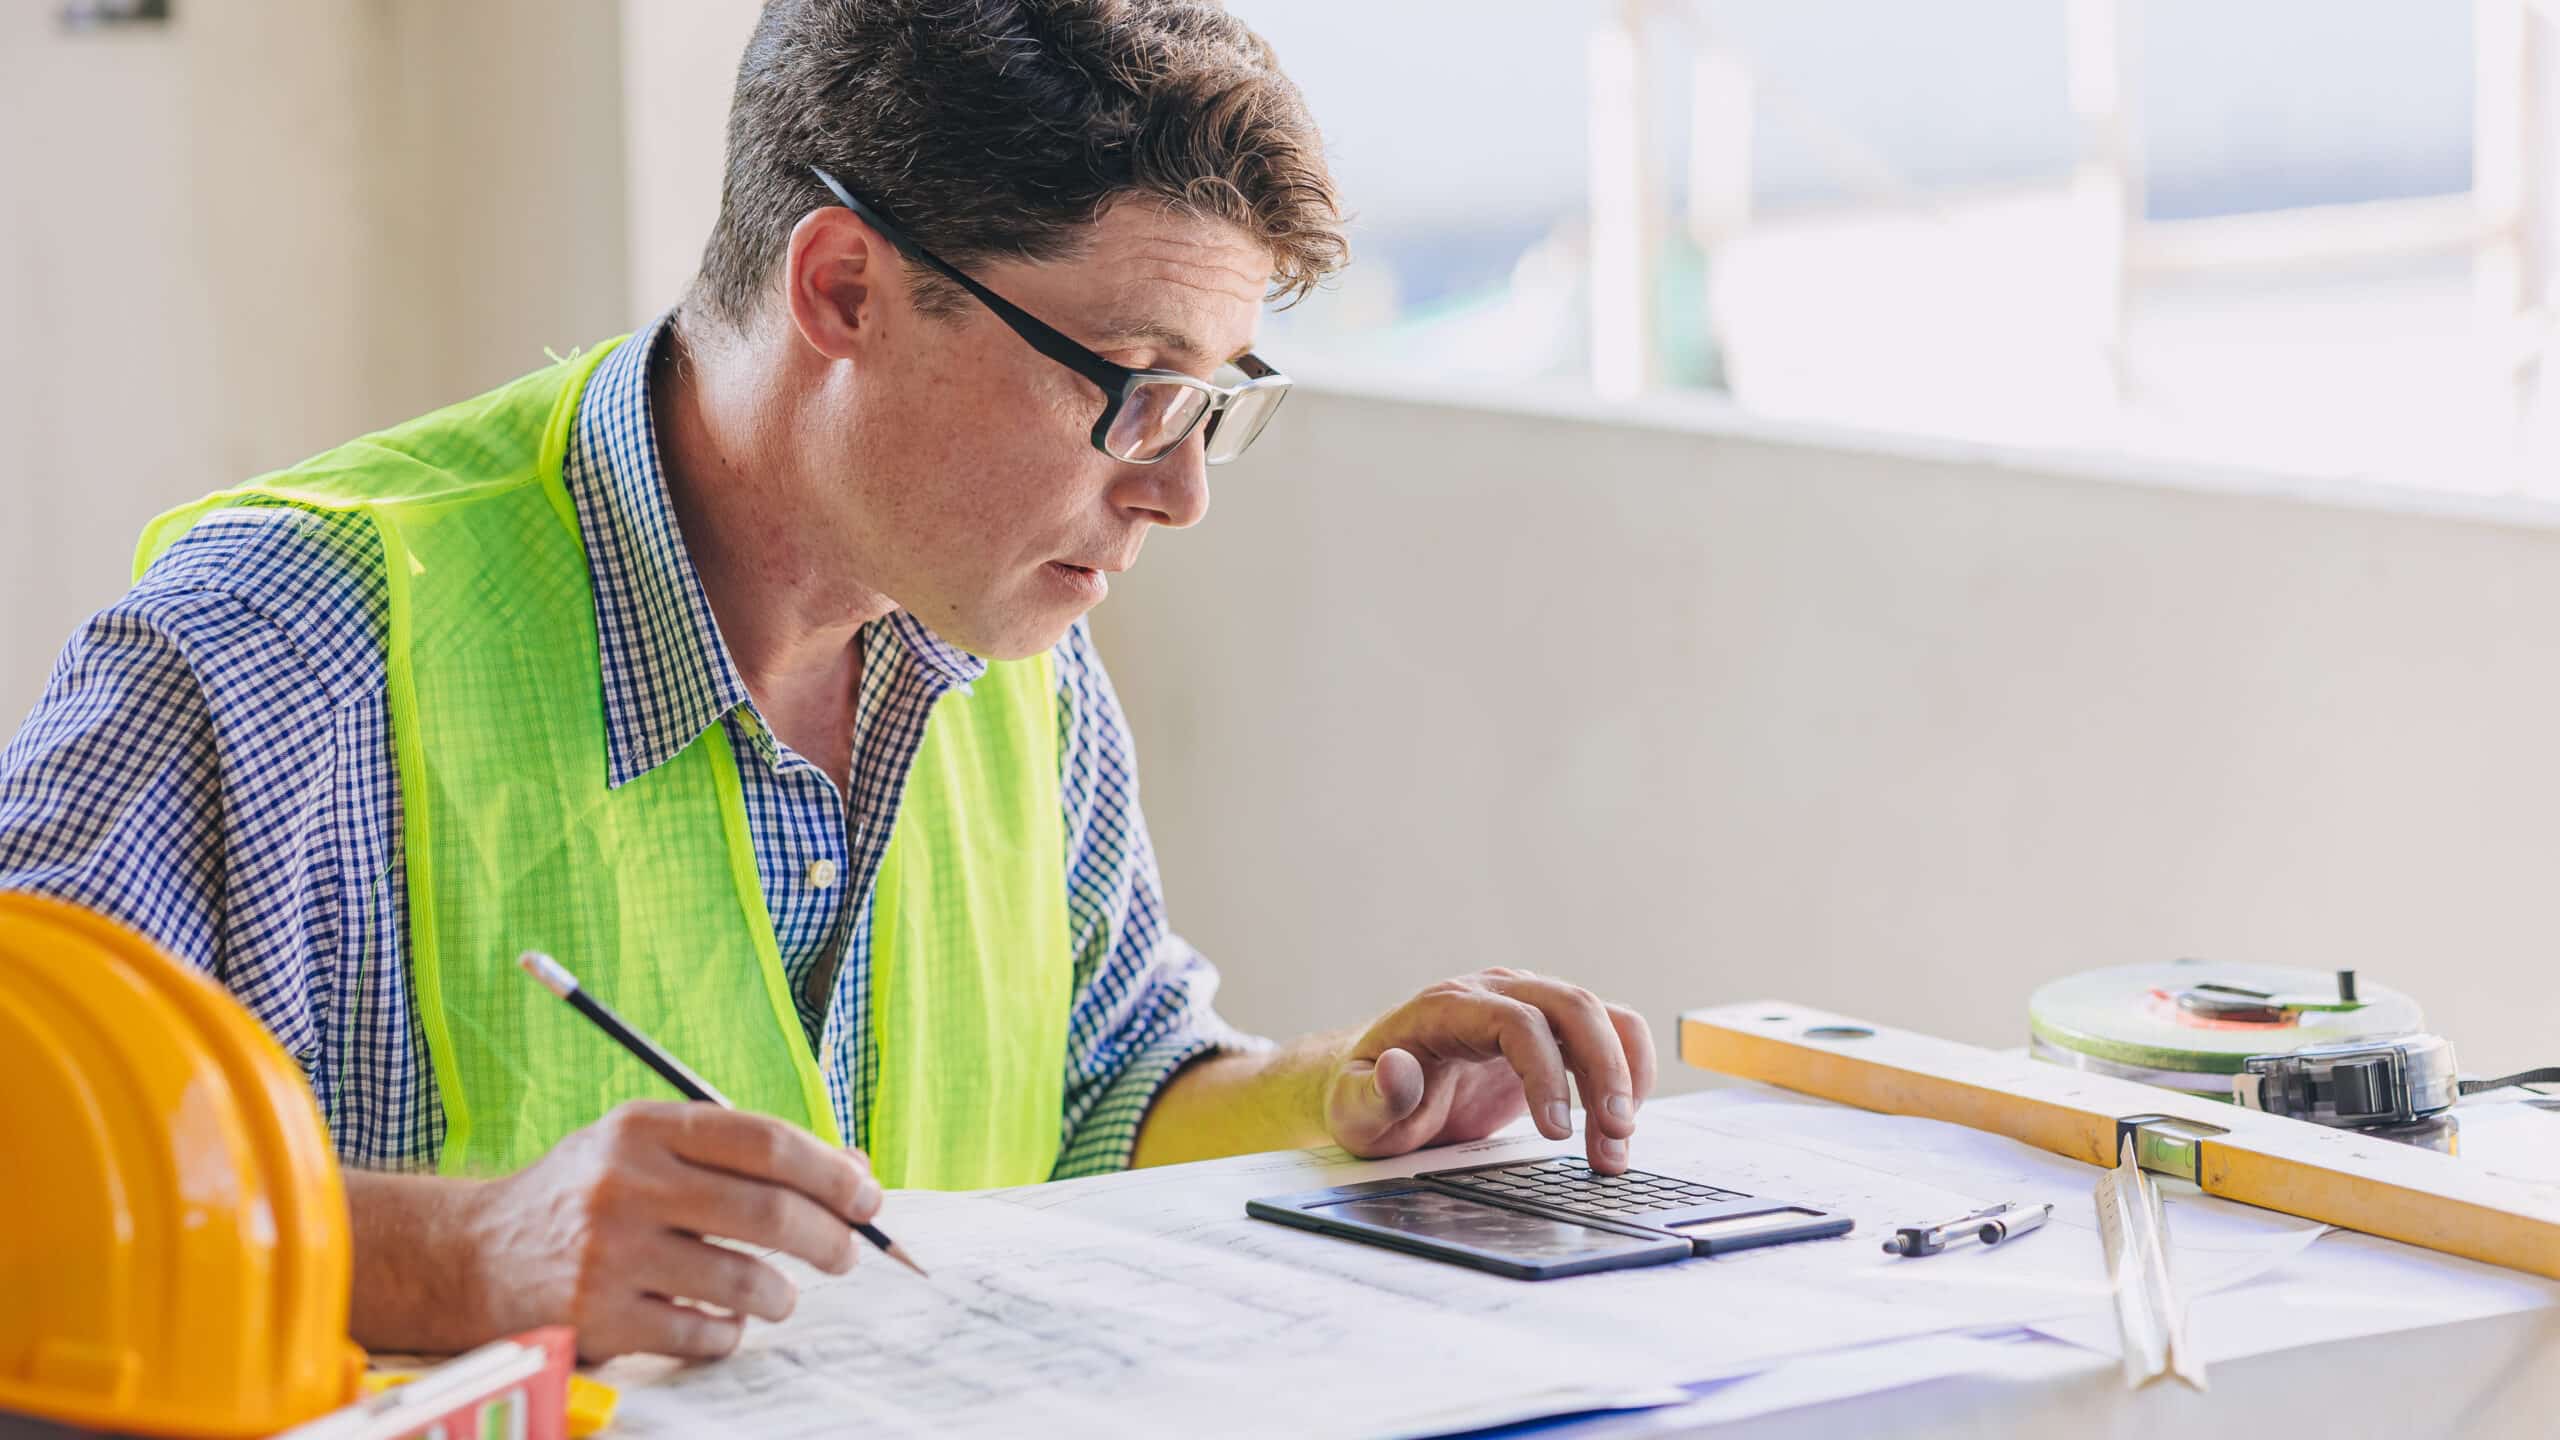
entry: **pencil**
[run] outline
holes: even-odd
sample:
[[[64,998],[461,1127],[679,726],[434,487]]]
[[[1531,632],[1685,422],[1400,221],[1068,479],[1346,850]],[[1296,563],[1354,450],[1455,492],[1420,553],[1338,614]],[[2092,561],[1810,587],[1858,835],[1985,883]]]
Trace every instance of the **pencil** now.
[[[565,1001],[691,1100],[712,1103],[728,1110],[738,1107],[664,1049],[629,1025],[610,1008],[584,992],[577,979],[550,955],[529,951],[519,956],[519,966],[546,988]],[[904,1249],[873,1224],[852,1221],[853,1228],[880,1250],[922,1277],[927,1274]]]

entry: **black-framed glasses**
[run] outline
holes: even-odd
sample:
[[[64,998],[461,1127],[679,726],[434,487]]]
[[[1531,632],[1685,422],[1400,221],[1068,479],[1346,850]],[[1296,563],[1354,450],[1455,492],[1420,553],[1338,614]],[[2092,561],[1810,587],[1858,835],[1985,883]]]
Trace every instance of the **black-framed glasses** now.
[[[1250,352],[1229,363],[1246,378],[1234,385],[1222,385],[1170,370],[1129,368],[1110,361],[1012,303],[922,247],[876,207],[855,196],[824,169],[810,169],[840,203],[891,242],[902,254],[960,285],[1033,348],[1097,385],[1107,400],[1090,433],[1093,446],[1115,459],[1144,465],[1159,462],[1203,426],[1205,463],[1218,466],[1239,457],[1260,433],[1290,388],[1290,380]]]

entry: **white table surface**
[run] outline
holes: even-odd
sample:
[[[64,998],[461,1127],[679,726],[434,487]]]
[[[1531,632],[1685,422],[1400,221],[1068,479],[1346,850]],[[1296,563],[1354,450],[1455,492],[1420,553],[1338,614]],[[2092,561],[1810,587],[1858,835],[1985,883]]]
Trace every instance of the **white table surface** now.
[[[2329,1440],[2345,1437],[2560,1437],[2560,1306],[2279,1349],[2211,1364],[2202,1394],[2171,1378],[2129,1391],[2116,1357],[2045,1341],[2024,1377],[1955,1376],[1737,1420],[1687,1417],[1679,1410],[1587,1419],[1536,1429],[1536,1435],[1601,1440],[1712,1435],[1727,1440],[1884,1435],[1921,1437],[2006,1435],[2124,1437],[2128,1440],[2297,1433]],[[2560,1167],[2560,1153],[2542,1147],[2530,1155],[2500,1148],[2477,1131],[2466,1133],[2463,1157],[2508,1173],[2543,1176]],[[2521,1143],[2509,1129],[2502,1143]]]

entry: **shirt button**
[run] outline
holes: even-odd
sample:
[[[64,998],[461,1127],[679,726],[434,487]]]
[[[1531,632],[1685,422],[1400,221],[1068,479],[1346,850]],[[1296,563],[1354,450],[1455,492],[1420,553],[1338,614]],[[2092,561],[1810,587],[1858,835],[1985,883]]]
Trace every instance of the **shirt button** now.
[[[822,858],[808,863],[805,872],[805,879],[811,887],[822,890],[833,888],[838,876],[838,867],[834,859]]]

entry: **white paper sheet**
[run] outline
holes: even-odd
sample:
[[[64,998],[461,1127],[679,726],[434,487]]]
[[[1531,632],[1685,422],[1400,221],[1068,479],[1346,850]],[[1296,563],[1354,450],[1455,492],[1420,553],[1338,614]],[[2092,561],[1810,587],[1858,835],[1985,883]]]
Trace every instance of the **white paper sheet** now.
[[[1649,1107],[1640,1122],[1633,1164],[1852,1215],[1858,1228],[1848,1237],[1533,1285],[1245,1218],[1247,1198],[1567,1149],[1529,1134],[1384,1162],[1355,1162],[1337,1151],[1265,1155],[995,1193],[1006,1201],[1279,1264],[1560,1340],[1605,1336],[1684,1381],[1755,1372],[1788,1357],[1914,1336],[2020,1325],[2040,1318],[2112,1314],[2090,1187],[2097,1170],[2005,1139],[1936,1122],[1866,1114],[1750,1090],[1703,1091]],[[2182,1283],[2199,1291],[2240,1283],[2299,1253],[2325,1227],[2192,1194],[2169,1205]],[[1895,1225],[1940,1220],[2003,1198],[2057,1205],[2045,1229],[1993,1250],[1970,1247],[1911,1261],[1883,1254],[1882,1238]]]
[[[2317,1245],[2242,1285],[2213,1293],[2189,1292],[2189,1343],[2204,1362],[2212,1365],[2278,1350],[2560,1306],[2560,1282],[2348,1231],[2332,1230]],[[2491,1172],[2540,1183],[2560,1182],[2560,1116],[2512,1098],[2467,1102],[2457,1109],[2463,1158]],[[2035,1323],[2036,1331],[2103,1354],[2117,1355],[2121,1344],[2115,1329],[2079,1315]],[[2187,1255],[2179,1249],[2174,1262],[2183,1268]]]
[[[2282,1349],[2483,1318],[2560,1305],[2560,1283],[2353,1232],[2334,1231],[2303,1256],[2243,1286],[2189,1300],[2188,1343],[2209,1366]],[[2036,1331],[2108,1356],[2119,1353],[2120,1339],[2112,1325],[2078,1315],[2033,1323]]]
[[[719,1363],[687,1367],[643,1359],[604,1366],[598,1377],[624,1392],[613,1433],[622,1437],[965,1436],[1112,1436],[1186,1428],[1235,1437],[1433,1434],[1616,1404],[1660,1403],[1685,1398],[1635,1357],[1602,1345],[1558,1342],[1331,1280],[1187,1245],[1164,1243],[976,1196],[900,1193],[887,1216],[901,1242],[934,1272],[928,1281],[873,1256],[847,1277],[828,1277],[784,1261],[801,1288],[798,1310],[786,1323],[754,1326],[738,1353]]]
[[[2105,1357],[2022,1330],[1973,1335],[1954,1334],[1927,1336],[1798,1357],[1753,1375],[1717,1382],[1689,1405],[1654,1410],[1602,1428],[1609,1440],[1631,1440],[1652,1434],[1690,1434],[1703,1425],[1722,1424],[1959,1377],[1975,1377],[2012,1383],[2035,1383],[2112,1368]]]
[[[1663,1384],[1760,1374],[1720,1404],[1739,1416],[2033,1360],[2055,1364],[2051,1344],[1997,1358],[1967,1334],[2091,1316],[2113,1325],[2088,1188],[2095,1169],[1958,1127],[1795,1101],[1756,1089],[1710,1091],[1650,1106],[1639,1127],[1635,1164],[1852,1215],[1852,1236],[1556,1282],[1525,1283],[1246,1218],[1248,1198],[1570,1148],[1526,1134],[1385,1162],[1357,1162],[1338,1151],[1265,1155],[970,1196],[893,1194],[883,1221],[935,1274],[927,1283],[873,1258],[845,1280],[802,1274],[801,1310],[781,1326],[753,1325],[741,1354],[712,1367],[625,1361],[602,1375],[626,1391],[617,1433],[632,1435],[1012,1434],[1029,1423],[1054,1436],[1180,1428],[1295,1435],[1431,1433],[1663,1396]],[[2201,1290],[2240,1283],[2297,1255],[2322,1227],[2193,1195],[2169,1206],[2183,1283]],[[1940,1219],[2004,1198],[2056,1204],[2052,1223],[2008,1245],[1904,1261],[1881,1252],[1891,1226]],[[1859,1360],[1809,1362],[1863,1345]],[[1899,1348],[1929,1335],[1952,1343]]]

